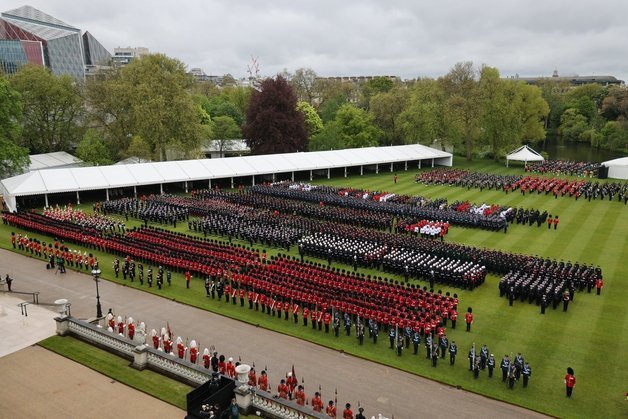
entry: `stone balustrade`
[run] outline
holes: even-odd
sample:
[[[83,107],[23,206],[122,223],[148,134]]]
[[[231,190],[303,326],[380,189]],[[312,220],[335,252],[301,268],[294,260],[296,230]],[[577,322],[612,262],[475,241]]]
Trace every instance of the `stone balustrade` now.
[[[133,361],[132,367],[142,370],[147,368],[169,376],[174,379],[196,387],[211,379],[212,371],[203,367],[155,349],[145,344],[133,341],[122,335],[110,332],[103,328],[88,322],[77,319],[67,315],[63,315],[56,318],[58,335],[72,335],[82,340]],[[265,417],[280,419],[323,419],[328,417],[313,411],[309,406],[304,407],[298,405],[293,401],[278,398],[271,393],[254,389],[245,384],[234,389],[238,404],[245,413],[254,414],[256,410],[263,412]]]

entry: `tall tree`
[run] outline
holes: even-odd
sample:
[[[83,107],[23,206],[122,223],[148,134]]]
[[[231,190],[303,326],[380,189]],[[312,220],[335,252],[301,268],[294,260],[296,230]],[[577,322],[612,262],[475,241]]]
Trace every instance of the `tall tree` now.
[[[314,108],[308,102],[300,101],[297,104],[297,109],[303,114],[304,118],[305,125],[309,138],[321,131],[323,128],[323,123],[320,117]]]
[[[210,120],[208,116],[194,100],[190,90],[192,79],[186,72],[183,63],[160,54],[151,54],[136,60],[117,72],[113,72],[91,82],[88,91],[93,118],[104,126],[117,146],[118,154],[124,154],[133,135],[138,135],[150,144],[152,154],[160,160],[166,160],[166,150],[170,148],[182,151],[184,155],[189,155],[199,149],[201,141],[208,139],[207,124]]]
[[[44,153],[56,151],[65,151],[80,138],[81,130],[80,125],[83,109],[83,102],[79,88],[74,79],[67,75],[56,76],[43,66],[25,65],[11,79],[11,84],[21,95],[23,107],[21,144],[29,149],[31,153]]]
[[[233,118],[225,115],[226,116],[219,116],[212,118],[213,122],[213,135],[215,143],[217,143],[221,157],[223,156],[223,152],[230,149],[233,144],[233,140],[241,138],[241,132],[240,128]]]
[[[260,90],[252,93],[246,115],[246,122],[243,129],[243,133],[253,154],[266,154],[305,151],[307,147],[307,135],[303,115],[296,107],[297,99],[291,87],[283,77],[278,76],[274,78],[268,78],[261,83]]]
[[[396,88],[386,92],[380,92],[371,98],[369,111],[373,116],[375,124],[382,130],[384,137],[383,137],[385,144],[393,144],[398,145],[404,143],[404,139],[401,124],[399,120],[402,113],[406,108],[408,101],[408,93],[406,89]]]
[[[91,165],[108,165],[113,163],[109,149],[106,145],[102,136],[101,133],[93,129],[88,129],[79,143],[76,150],[76,156],[85,162]]]
[[[362,109],[349,104],[345,104],[338,110],[334,122],[338,127],[343,144],[347,148],[354,148],[375,146],[379,145],[380,140],[382,133],[375,125],[372,116]]]
[[[480,136],[481,102],[480,92],[476,78],[477,73],[473,66],[473,62],[458,62],[450,71],[447,75],[442,78],[442,83],[448,96],[445,111],[449,114],[445,116],[452,123],[456,123],[460,128],[465,154],[468,161],[472,160],[473,153],[475,145]]]
[[[314,105],[315,99],[317,98],[316,89],[316,84],[318,76],[315,71],[309,68],[298,68],[289,80],[294,90],[298,100],[306,102],[311,105]]]
[[[447,98],[440,82],[432,79],[421,79],[414,82],[410,92],[410,97],[408,101],[408,105],[400,115],[398,123],[406,144],[407,143],[418,143],[426,145],[431,145],[436,139],[440,140],[442,144],[453,144],[459,139],[453,135],[453,128],[457,125],[445,123],[445,103]]]
[[[339,125],[334,121],[330,121],[329,123],[325,124],[322,130],[310,138],[308,149],[311,151],[324,151],[345,149],[346,147]]]
[[[129,146],[126,151],[126,157],[132,157],[137,160],[137,164],[144,160],[148,161],[152,160],[152,152],[149,144],[142,138],[138,135],[135,135],[131,138]]]
[[[18,146],[18,142],[20,134],[20,127],[19,122],[21,115],[21,105],[19,93],[12,89],[6,79],[0,75],[0,163],[0,179],[22,172],[29,163],[28,149]]]
[[[395,85],[394,81],[388,77],[379,76],[369,79],[366,83],[362,83],[360,87],[361,87],[362,100],[361,106],[368,110],[370,108],[370,104],[371,98],[379,93],[386,93],[392,90]]]
[[[521,143],[522,127],[522,119],[519,106],[520,98],[516,84],[500,78],[497,68],[482,66],[479,86],[482,103],[482,113],[481,128],[482,138],[489,147],[494,160],[499,160],[511,148]]]

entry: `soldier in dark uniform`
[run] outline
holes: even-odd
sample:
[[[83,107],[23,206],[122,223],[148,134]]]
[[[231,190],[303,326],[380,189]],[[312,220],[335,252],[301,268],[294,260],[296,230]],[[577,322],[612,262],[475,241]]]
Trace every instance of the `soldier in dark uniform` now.
[[[171,286],[172,274],[170,270],[167,270],[166,273],[166,277],[168,285],[169,286]]]
[[[334,315],[333,324],[334,333],[335,337],[338,337],[339,335],[340,321],[340,317],[338,312],[337,311]]]
[[[486,367],[486,365],[489,354],[489,351],[486,345],[487,344],[484,344],[481,349],[480,354],[480,367],[483,371]]]
[[[147,283],[149,287],[152,287],[153,279],[153,273],[152,268],[150,265],[147,271]]]
[[[397,348],[397,355],[401,357],[402,353],[404,346],[404,341],[403,337],[401,333],[399,333],[397,337],[396,350]]]
[[[348,313],[345,313],[344,318],[344,324],[347,336],[350,336],[351,332],[351,319]],[[320,331],[320,326],[319,329]]]
[[[505,355],[501,362],[500,367],[502,371],[502,382],[506,382],[510,368],[510,360],[508,356],[509,355]]]
[[[435,342],[432,346],[431,352],[432,366],[435,367],[437,366],[437,362],[439,357],[439,347]]]
[[[395,339],[396,335],[395,333],[395,329],[391,327],[389,333],[389,335],[390,349],[394,349]]]
[[[457,345],[455,341],[452,341],[449,347],[450,361],[450,365],[454,365],[456,356],[457,354]]]
[[[204,284],[206,291],[206,296],[209,297],[210,295],[210,289],[211,285],[210,280],[210,276],[206,277],[205,284]]]
[[[364,335],[364,327],[363,322],[358,320],[357,324],[356,325],[356,331],[358,340],[360,345],[363,345]]]
[[[120,266],[120,263],[118,258],[115,258],[113,263],[113,267],[116,279],[117,278],[119,277]],[[126,272],[123,271],[123,279],[126,280]]]
[[[515,365],[511,365],[509,369],[508,376],[508,388],[512,390],[513,388],[514,390],[514,386],[516,378],[516,373],[517,369],[516,369]]]
[[[487,361],[488,373],[489,378],[492,378],[493,376],[493,371],[495,367],[495,361],[493,353],[492,355],[491,353]]]
[[[373,319],[370,328],[371,329],[369,329],[373,339],[373,343],[375,344],[377,343],[379,328],[378,323],[374,320]]]
[[[432,338],[430,334],[429,333],[426,337],[425,343],[426,353],[426,359],[430,359],[431,355],[432,345]]]
[[[527,388],[528,384],[528,381],[531,375],[531,368],[527,362],[526,362],[523,367],[522,373],[523,377],[523,387],[526,388]]]
[[[140,284],[141,285],[143,285],[144,281],[144,276],[143,265],[144,264],[140,263],[138,265],[138,276]]]
[[[445,359],[446,353],[449,345],[448,339],[446,335],[443,335],[440,339],[439,341],[440,351],[441,358]]]
[[[476,358],[476,359],[473,366],[473,375],[474,379],[478,379],[480,370],[480,360]]]
[[[524,365],[524,359],[520,352],[515,357],[514,361],[515,371],[515,376],[517,380],[519,380],[521,375],[522,370]]]
[[[412,337],[414,351],[413,352],[414,355],[417,355],[420,342],[420,334],[418,331],[414,331]]]

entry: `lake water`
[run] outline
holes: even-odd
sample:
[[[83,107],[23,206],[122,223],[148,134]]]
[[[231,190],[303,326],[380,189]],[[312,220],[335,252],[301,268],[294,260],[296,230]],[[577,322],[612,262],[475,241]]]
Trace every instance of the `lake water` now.
[[[592,148],[588,143],[568,142],[561,141],[557,138],[548,137],[544,146],[543,142],[537,144],[531,147],[537,151],[543,151],[547,152],[551,160],[566,160],[577,161],[602,162],[626,156],[624,154],[613,151]]]

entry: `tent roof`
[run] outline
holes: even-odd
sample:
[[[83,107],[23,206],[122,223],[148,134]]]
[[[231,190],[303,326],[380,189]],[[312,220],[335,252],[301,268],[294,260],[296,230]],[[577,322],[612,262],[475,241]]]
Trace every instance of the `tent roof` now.
[[[506,156],[507,160],[526,161],[544,161],[544,158],[537,152],[526,145],[524,145],[515,150]]]
[[[54,152],[50,153],[29,155],[30,160],[29,171],[66,166],[74,166],[82,164],[82,160],[66,152]]]
[[[430,159],[448,159],[447,164],[451,164],[452,154],[421,145],[415,144],[401,146],[375,147],[313,152],[276,154],[259,156],[247,156],[216,159],[139,163],[135,164],[38,170],[2,180],[2,185],[9,195],[20,196],[112,188],[201,180],[314,170]]]
[[[619,158],[603,162],[602,165],[609,167],[614,166],[628,166],[628,157],[621,157],[623,158]]]

